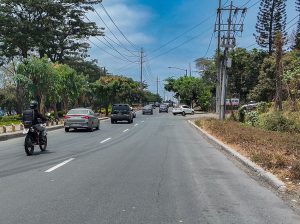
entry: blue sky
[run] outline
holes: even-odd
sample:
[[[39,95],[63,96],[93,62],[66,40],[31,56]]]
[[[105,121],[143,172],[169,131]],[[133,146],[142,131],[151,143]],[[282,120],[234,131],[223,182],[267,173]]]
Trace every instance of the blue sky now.
[[[140,67],[138,63],[133,63],[140,59],[134,55],[140,54],[138,51],[142,46],[145,52],[144,80],[148,83],[150,91],[156,92],[156,79],[159,75],[160,85],[159,90],[161,95],[163,95],[163,80],[170,76],[178,77],[186,72],[176,69],[170,69],[167,67],[176,67],[188,70],[191,63],[191,70],[196,71],[194,63],[195,59],[206,56],[211,58],[216,48],[216,36],[213,36],[210,48],[208,48],[212,36],[216,15],[216,10],[218,6],[218,0],[103,0],[103,4],[106,9],[117,25],[134,46],[131,45],[121,34],[106,15],[99,5],[94,7],[111,30],[118,40],[111,34],[106,27],[105,34],[112,46],[119,51],[119,53],[106,46],[108,43],[104,41],[103,37],[90,39],[95,45],[91,44],[90,55],[92,59],[97,59],[100,66],[105,66],[110,73],[124,75],[132,78],[136,80],[140,80]],[[256,43],[253,36],[259,4],[257,4],[248,10],[245,20],[244,32],[242,36],[237,38],[237,45],[241,47],[247,47]],[[287,0],[287,9],[288,17],[287,21],[291,20],[297,15],[294,4],[294,0]],[[88,16],[90,20],[95,21],[100,27],[105,27],[99,16],[95,13],[90,13]],[[233,0],[235,6],[243,6],[249,0]],[[160,47],[180,35],[182,36],[164,47]],[[258,1],[252,0],[247,5],[248,8]],[[294,24],[297,20],[295,19],[286,26],[288,27]],[[228,5],[231,1],[222,0],[222,3]],[[188,33],[187,31],[201,23],[201,24]],[[119,39],[123,47],[117,45]],[[293,30],[294,26],[289,29],[289,33]],[[167,94],[167,98],[172,97]],[[197,72],[192,74],[196,76]]]

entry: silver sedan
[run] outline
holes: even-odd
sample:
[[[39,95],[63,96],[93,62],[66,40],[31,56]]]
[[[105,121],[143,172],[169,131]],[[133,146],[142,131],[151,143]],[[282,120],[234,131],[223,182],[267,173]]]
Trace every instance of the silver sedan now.
[[[83,108],[78,108],[74,109],[71,109],[64,118],[64,123],[65,131],[69,133],[70,128],[72,128],[76,130],[80,128],[81,129],[87,129],[92,132],[94,129],[99,130],[100,126],[100,122],[96,115],[91,109]]]

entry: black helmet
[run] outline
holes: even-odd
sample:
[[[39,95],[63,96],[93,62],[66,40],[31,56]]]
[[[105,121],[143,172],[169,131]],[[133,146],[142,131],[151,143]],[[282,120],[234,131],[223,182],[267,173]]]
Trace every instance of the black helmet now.
[[[30,108],[35,110],[36,109],[38,108],[38,102],[34,100],[33,99],[30,103]]]

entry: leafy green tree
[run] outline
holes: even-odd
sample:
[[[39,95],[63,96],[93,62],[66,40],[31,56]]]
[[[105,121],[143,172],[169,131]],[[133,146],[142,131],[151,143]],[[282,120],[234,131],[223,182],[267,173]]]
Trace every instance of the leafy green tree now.
[[[72,107],[77,106],[79,106],[82,102],[82,105],[85,101],[85,94],[86,94],[89,87],[89,84],[85,76],[81,75],[78,75],[76,71],[68,66],[69,65],[61,64],[55,64],[54,66],[57,76],[58,74],[58,79],[57,79],[59,82],[56,90],[57,96],[57,100],[61,100],[63,104],[63,108],[65,112],[66,111]]]
[[[257,18],[256,29],[257,34],[255,36],[257,44],[263,48],[267,48],[270,56],[274,50],[274,40],[276,32],[282,32],[284,40],[286,38],[287,34],[285,30],[286,26],[286,0],[261,0],[259,11]]]
[[[211,90],[211,86],[209,85],[202,79],[194,77],[188,77],[184,76],[177,79],[171,78],[166,79],[165,89],[169,91],[173,91],[175,93],[175,97],[180,98],[180,101],[192,106],[196,105],[201,106],[202,109],[206,110],[209,108],[212,98]]]
[[[269,57],[265,58],[262,64],[260,69],[260,73],[258,79],[258,84],[251,90],[249,94],[249,98],[256,101],[260,101],[269,102],[274,100],[276,91],[275,76],[276,63],[274,57]]]
[[[237,48],[231,52],[230,56],[232,59],[232,67],[228,71],[228,97],[239,97],[241,102],[245,102],[248,100],[248,96],[251,90],[258,84],[258,80],[260,68],[264,60],[268,55],[263,51],[259,51],[255,49],[248,51],[243,48]]]
[[[82,40],[90,36],[103,35],[102,31],[92,22],[87,22],[85,16],[86,13],[93,10],[93,5],[102,1],[100,0],[84,0],[80,1],[76,0],[62,0],[58,1],[52,0],[2,0],[0,10],[0,48],[1,56],[10,60],[15,57],[27,58],[30,55],[38,55],[43,58],[46,54],[53,62],[61,62],[68,57],[83,57],[87,56],[87,50],[90,45]]]
[[[70,66],[71,68],[75,69],[78,74],[82,74],[87,77],[88,81],[91,83],[92,83],[100,79],[100,77],[106,75],[106,71],[103,67],[99,67],[97,64],[97,60],[95,60],[87,61],[81,58],[69,58],[65,60],[64,59],[64,64],[66,64]]]
[[[16,93],[15,95],[16,87],[13,85],[8,85],[0,89],[0,108],[5,109],[10,115],[15,108],[16,108],[17,102]]]
[[[55,74],[55,72],[51,63],[49,63],[47,58],[37,59],[39,58],[30,58],[32,59],[27,59],[24,63],[20,64],[17,69],[17,74],[15,77],[16,82],[22,86],[26,91],[25,96],[29,99],[37,99],[40,106],[40,110],[43,114],[45,111],[45,105],[47,97],[50,92],[49,84],[52,82],[52,79]]]
[[[299,100],[300,96],[300,51],[298,50],[294,50],[289,52],[284,56],[283,61],[285,69],[283,76],[283,81],[288,97],[289,103],[290,101],[291,109],[292,111],[296,111],[299,109],[298,106],[297,101]]]

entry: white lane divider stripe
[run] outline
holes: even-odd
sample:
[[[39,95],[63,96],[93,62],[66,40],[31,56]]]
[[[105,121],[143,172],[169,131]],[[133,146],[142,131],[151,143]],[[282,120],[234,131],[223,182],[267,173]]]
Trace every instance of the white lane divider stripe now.
[[[138,126],[138,124],[133,125],[136,126]]]
[[[67,160],[54,166],[51,168],[45,171],[47,173],[51,172],[64,165],[72,161],[73,160],[75,159],[73,158],[71,158]]]
[[[110,140],[112,138],[108,138],[100,142],[101,144],[106,142]]]
[[[124,133],[130,130],[128,129],[124,130],[123,133]]]

